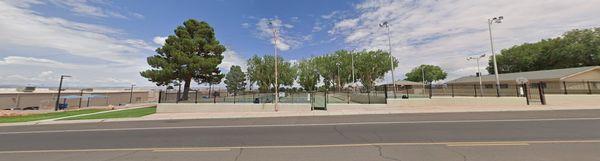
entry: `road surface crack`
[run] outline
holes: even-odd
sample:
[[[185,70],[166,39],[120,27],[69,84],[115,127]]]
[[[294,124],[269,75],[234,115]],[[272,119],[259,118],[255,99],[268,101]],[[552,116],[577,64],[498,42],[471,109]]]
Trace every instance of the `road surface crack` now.
[[[238,153],[235,158],[234,161],[238,161],[238,160],[243,152],[244,148],[240,148]]]
[[[109,161],[116,160],[116,159],[125,157],[136,153],[140,151],[131,151],[133,152],[129,152],[125,154],[110,158],[110,159],[105,160],[105,161]]]
[[[449,147],[444,145],[443,147],[452,152],[462,157],[463,159],[463,161],[467,161],[467,159],[468,161],[467,156],[460,152],[456,150],[454,150],[450,148]]]
[[[351,138],[347,136],[337,128],[337,125],[335,125],[333,126],[335,131],[340,135],[346,139],[349,140],[353,140]]]

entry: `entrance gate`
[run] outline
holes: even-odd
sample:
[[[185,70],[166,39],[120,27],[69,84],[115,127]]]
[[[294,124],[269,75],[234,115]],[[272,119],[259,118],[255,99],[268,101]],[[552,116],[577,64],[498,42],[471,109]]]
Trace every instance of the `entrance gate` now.
[[[312,92],[310,96],[311,110],[327,110],[327,92]]]
[[[546,86],[545,82],[538,82],[536,83],[524,84],[524,89],[526,89],[525,94],[526,92],[527,105],[533,104],[537,104],[546,105],[546,101],[545,97],[544,88],[546,88]]]

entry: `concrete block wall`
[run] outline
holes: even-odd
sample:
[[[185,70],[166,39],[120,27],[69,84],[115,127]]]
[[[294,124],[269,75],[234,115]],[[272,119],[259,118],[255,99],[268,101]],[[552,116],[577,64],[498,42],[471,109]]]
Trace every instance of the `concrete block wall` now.
[[[526,99],[523,97],[433,97],[432,99],[426,98],[397,99],[388,99],[387,107],[411,107],[434,106],[526,106]]]
[[[215,112],[213,113],[221,112],[225,113],[230,112],[270,112],[274,111],[274,104],[261,104],[239,103],[235,104],[231,103],[220,103],[216,104],[208,103],[197,103],[199,104],[191,103],[160,103],[157,107],[157,113],[206,113]],[[280,111],[311,111],[311,104],[296,104],[280,103],[278,105]]]

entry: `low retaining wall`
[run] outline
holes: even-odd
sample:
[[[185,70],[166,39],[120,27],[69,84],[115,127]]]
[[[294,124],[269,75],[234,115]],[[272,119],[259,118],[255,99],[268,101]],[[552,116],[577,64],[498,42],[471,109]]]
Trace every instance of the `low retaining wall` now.
[[[600,95],[596,95],[576,94],[571,94],[567,95],[559,94],[546,94],[546,101],[547,105],[560,106],[600,106]]]
[[[221,103],[217,104],[203,103],[196,104],[190,103],[178,103],[180,104],[172,103],[161,103],[157,105],[157,113],[216,113],[223,112],[221,113],[234,112],[270,112],[274,111],[274,104],[250,104],[240,103],[236,104],[230,103]],[[279,111],[310,111],[311,109],[310,104],[297,104],[279,103]]]
[[[434,97],[430,99],[428,98],[422,98],[400,99],[388,99],[387,107],[411,107],[434,106],[526,106],[526,99],[523,97]]]

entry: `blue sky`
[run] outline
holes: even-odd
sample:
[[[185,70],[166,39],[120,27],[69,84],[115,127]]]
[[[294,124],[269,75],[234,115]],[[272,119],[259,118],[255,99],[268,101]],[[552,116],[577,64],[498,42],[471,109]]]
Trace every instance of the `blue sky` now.
[[[594,6],[600,6],[600,1],[590,0],[565,1],[561,0],[508,0],[500,2],[491,0],[471,1],[467,0],[447,1],[363,0],[303,0],[299,1],[271,0],[181,0],[175,1],[143,0],[0,0],[0,81],[0,85],[23,85],[56,86],[60,74],[73,75],[67,86],[127,86],[133,83],[142,86],[152,86],[152,83],[139,76],[139,72],[149,68],[145,61],[173,30],[184,21],[191,18],[208,22],[215,29],[218,40],[228,48],[221,68],[226,69],[233,64],[245,66],[245,60],[255,54],[273,54],[272,35],[265,26],[266,21],[275,21],[281,33],[281,43],[277,46],[286,60],[298,60],[342,49],[374,50],[387,48],[386,32],[376,24],[388,20],[391,26],[392,52],[400,61],[399,68],[394,71],[400,78],[413,67],[423,64],[437,65],[449,72],[449,79],[476,73],[475,62],[464,61],[466,56],[490,53],[488,33],[486,19],[496,16],[505,16],[505,22],[493,26],[495,44],[498,50],[526,42],[534,42],[544,38],[556,37],[571,29],[596,27],[600,26],[600,11]],[[388,74],[378,82],[390,81]]]

